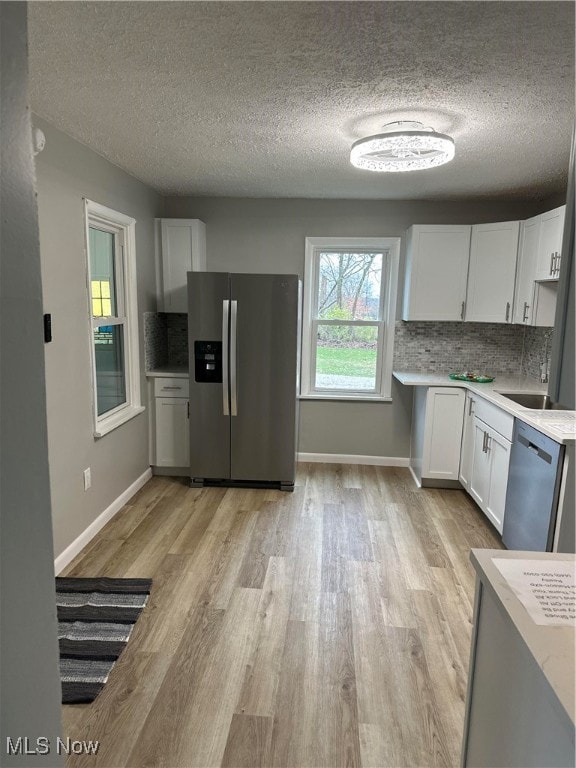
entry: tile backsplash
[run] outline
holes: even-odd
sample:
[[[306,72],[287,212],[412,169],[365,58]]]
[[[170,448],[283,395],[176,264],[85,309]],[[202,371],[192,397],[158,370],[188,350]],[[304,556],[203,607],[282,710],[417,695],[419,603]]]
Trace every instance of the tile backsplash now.
[[[188,366],[188,318],[187,314],[167,314],[167,336],[168,358],[171,364],[177,366]]]
[[[167,314],[151,312],[145,312],[143,316],[144,326],[145,371],[149,371],[159,368],[168,364],[167,323]]]
[[[540,364],[550,352],[552,328],[530,328],[518,325],[476,323],[414,322],[397,321],[395,326],[394,369],[436,373],[455,372],[470,370],[489,375],[525,375],[538,379],[540,375]]]
[[[524,374],[532,378],[540,379],[541,369],[541,364],[546,361],[547,367],[547,371],[549,374],[550,362],[550,357],[552,344],[553,328],[545,327],[538,328],[532,327],[526,327],[525,332],[522,369]]]
[[[165,366],[188,366],[187,314],[165,313],[159,313],[145,312],[144,317],[145,371],[153,370]]]
[[[471,370],[490,375],[524,375],[539,380],[542,361],[549,360],[553,329],[500,324],[433,322],[413,322],[397,321],[395,325],[394,369],[420,372],[443,373]],[[187,315],[146,312],[144,316],[145,360],[146,371],[165,366],[187,366],[188,359]]]

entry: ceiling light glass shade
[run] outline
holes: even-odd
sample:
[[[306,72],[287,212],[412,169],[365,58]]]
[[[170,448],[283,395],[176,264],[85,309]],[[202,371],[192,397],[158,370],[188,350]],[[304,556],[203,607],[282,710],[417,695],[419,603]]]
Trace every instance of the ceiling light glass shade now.
[[[455,146],[452,138],[444,134],[436,133],[433,129],[415,121],[400,121],[387,124],[381,134],[370,136],[355,142],[351,149],[350,161],[355,167],[378,172],[403,172],[437,167],[452,160],[455,154]]]

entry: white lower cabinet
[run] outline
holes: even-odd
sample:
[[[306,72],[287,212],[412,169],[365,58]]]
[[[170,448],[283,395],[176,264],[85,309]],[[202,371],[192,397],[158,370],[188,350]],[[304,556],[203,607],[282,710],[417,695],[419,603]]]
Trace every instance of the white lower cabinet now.
[[[411,466],[413,474],[421,485],[429,485],[450,487],[458,483],[462,427],[465,399],[465,390],[454,387],[417,387],[414,396],[411,447]]]
[[[155,400],[156,452],[156,466],[165,467],[184,467],[189,465],[190,448],[189,443],[189,400],[181,398],[157,398]]]
[[[472,456],[468,490],[472,497],[490,520],[499,533],[502,533],[511,444],[509,440],[475,415],[473,421],[471,444]]]
[[[473,422],[472,455],[472,461],[470,477],[469,490],[471,495],[481,508],[485,511],[489,496],[490,474],[490,455],[487,450],[487,436],[489,428],[484,422],[474,417]]]
[[[459,476],[459,480],[464,489],[470,492],[470,483],[472,468],[472,464],[474,453],[474,413],[476,401],[476,397],[471,393],[467,392],[464,412],[460,461]]]
[[[182,469],[189,466],[190,460],[189,396],[189,382],[187,378],[166,376],[154,378],[151,402],[153,415],[150,434],[151,444],[151,466],[164,469]]]
[[[422,468],[422,477],[428,479],[457,481],[459,476],[460,448],[465,398],[465,392],[460,388],[441,387],[437,388],[431,387],[428,391],[427,399]]]

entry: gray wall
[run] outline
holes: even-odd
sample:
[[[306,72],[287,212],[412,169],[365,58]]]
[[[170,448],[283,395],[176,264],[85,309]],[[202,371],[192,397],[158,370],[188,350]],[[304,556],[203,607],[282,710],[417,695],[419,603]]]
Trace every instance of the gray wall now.
[[[306,236],[402,236],[409,226],[416,223],[478,223],[526,218],[548,208],[540,202],[504,201],[433,202],[414,201],[202,198],[173,197],[165,199],[165,215],[169,217],[200,218],[207,225],[207,261],[209,270],[233,270],[251,272],[296,273],[304,277],[304,244]],[[372,403],[305,400],[301,402],[299,448],[301,452],[354,454],[389,457],[405,457],[409,456],[411,393],[393,381],[392,403]],[[404,273],[402,252],[399,286],[398,314]]]
[[[1,624],[2,632],[0,676],[0,765],[5,766],[59,766],[64,760],[56,754],[56,738],[61,735],[59,681],[46,420],[40,255],[27,88],[27,4],[4,2],[0,5],[1,47],[1,112],[0,137],[2,172],[0,203],[2,211],[1,248],[1,358],[0,443],[1,465],[0,504]],[[36,749],[38,737],[49,738],[52,749],[48,755],[7,755],[7,738],[15,743],[19,737],[29,738],[29,749]]]
[[[137,219],[136,237],[140,350],[140,366],[144,372],[143,311],[156,311],[153,219],[162,215],[163,201],[159,195],[103,158],[38,118],[33,116],[33,124],[43,130],[46,136],[46,148],[37,156],[38,200],[44,307],[52,315],[53,341],[46,346],[46,385],[50,471],[52,496],[55,555],[59,554],[73,541],[122,493],[149,467],[147,411],[97,440],[93,436],[89,311],[87,288],[83,196]],[[83,489],[83,469],[91,467],[92,486],[86,493]],[[142,403],[146,404],[145,379],[142,375]]]

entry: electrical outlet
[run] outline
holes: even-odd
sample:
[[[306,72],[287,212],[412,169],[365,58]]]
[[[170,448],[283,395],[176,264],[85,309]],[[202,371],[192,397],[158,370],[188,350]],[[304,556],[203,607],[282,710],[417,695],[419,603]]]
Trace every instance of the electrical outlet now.
[[[84,491],[88,490],[91,486],[91,470],[92,469],[88,468],[83,471],[84,486]]]

